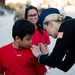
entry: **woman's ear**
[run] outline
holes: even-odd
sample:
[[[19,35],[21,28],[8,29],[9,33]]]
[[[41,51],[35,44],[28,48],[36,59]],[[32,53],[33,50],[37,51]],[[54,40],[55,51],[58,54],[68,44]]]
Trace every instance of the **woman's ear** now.
[[[49,24],[51,28],[53,27],[53,23],[50,19]]]

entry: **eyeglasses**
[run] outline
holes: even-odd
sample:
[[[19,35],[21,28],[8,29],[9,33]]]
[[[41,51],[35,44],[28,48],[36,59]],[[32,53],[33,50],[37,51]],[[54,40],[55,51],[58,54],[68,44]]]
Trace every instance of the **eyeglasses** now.
[[[36,14],[31,15],[33,14],[31,14],[27,16],[30,17],[34,17],[38,15]]]

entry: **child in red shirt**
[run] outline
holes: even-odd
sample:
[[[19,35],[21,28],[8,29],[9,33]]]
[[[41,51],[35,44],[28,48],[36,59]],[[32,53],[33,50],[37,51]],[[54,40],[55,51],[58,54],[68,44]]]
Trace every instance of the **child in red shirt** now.
[[[35,28],[34,26],[30,21],[22,19],[18,19],[20,20],[17,20],[13,26],[12,32],[12,36],[14,40],[13,42],[0,48],[0,74],[3,75],[4,75],[4,71],[5,73],[5,75],[44,75],[44,74],[46,71],[46,69],[42,66],[41,70],[39,65],[37,61],[37,60],[33,55],[30,49],[30,47],[32,39],[32,35],[34,34]]]

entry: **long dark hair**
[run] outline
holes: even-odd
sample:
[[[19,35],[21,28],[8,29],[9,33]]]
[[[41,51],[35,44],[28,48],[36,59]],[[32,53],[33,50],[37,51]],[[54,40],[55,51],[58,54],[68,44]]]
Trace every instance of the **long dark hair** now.
[[[28,11],[32,9],[35,9],[37,12],[38,14],[38,9],[35,7],[31,5],[32,6],[27,7],[25,10],[25,19],[27,19]],[[38,21],[36,24],[37,24],[37,27],[40,33],[43,33],[43,29],[38,25]],[[39,18],[39,13],[38,16]]]

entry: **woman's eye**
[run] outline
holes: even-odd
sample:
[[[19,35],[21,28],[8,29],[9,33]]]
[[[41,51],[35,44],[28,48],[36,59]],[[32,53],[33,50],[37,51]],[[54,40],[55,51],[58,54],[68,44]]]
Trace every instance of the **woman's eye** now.
[[[44,22],[45,25],[48,25],[48,22]]]

